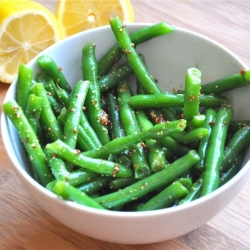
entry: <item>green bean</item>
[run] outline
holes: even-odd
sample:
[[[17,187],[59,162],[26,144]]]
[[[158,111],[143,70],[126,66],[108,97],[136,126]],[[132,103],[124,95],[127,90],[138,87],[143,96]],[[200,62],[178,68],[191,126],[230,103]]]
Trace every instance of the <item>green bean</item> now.
[[[107,91],[111,89],[112,87],[116,86],[119,82],[128,78],[133,73],[133,69],[131,68],[127,62],[125,62],[113,70],[113,71],[106,75],[104,75],[100,78],[98,79],[98,83],[100,88],[100,92],[102,93]]]
[[[148,154],[148,159],[150,167],[152,172],[156,172],[164,168],[167,163],[165,153],[162,149],[160,143],[153,139],[146,139],[145,142],[147,148]],[[144,130],[152,127],[153,125],[144,111],[137,111],[136,114],[137,119],[141,129]],[[144,90],[137,78],[137,94],[143,94]]]
[[[112,177],[108,176],[99,176],[87,182],[76,186],[77,189],[86,194],[90,195],[94,194],[104,188],[108,186],[109,183],[112,179]]]
[[[55,85],[56,86],[52,78],[47,75],[47,73],[43,72],[39,73],[38,73],[35,78],[36,82],[43,83],[45,86],[46,84],[45,89],[48,91],[50,91],[54,93],[54,89],[51,84],[53,81],[53,85]]]
[[[154,108],[175,107],[183,107],[184,103],[184,94],[160,93],[162,94],[143,94],[131,96],[129,100],[129,104],[134,108],[139,109],[150,108]],[[222,96],[217,96],[206,94],[202,95],[200,95],[199,100],[199,106],[202,107],[211,107],[215,108],[220,106],[227,101],[226,97]]]
[[[68,171],[66,166],[63,160],[52,154],[47,150],[44,150],[46,158],[46,160],[48,163],[54,176],[56,180],[61,180],[68,181],[70,177],[70,172]]]
[[[133,176],[129,177],[121,178],[114,178],[114,179],[110,181],[109,185],[110,189],[116,190],[127,187],[128,186],[136,182],[137,181],[139,180],[137,179]]]
[[[225,171],[230,165],[234,160],[239,153],[248,145],[249,145],[250,137],[250,125],[247,125],[247,126],[240,128],[233,136],[229,142],[226,146],[224,154],[224,158],[222,162],[220,167],[220,171]]]
[[[129,85],[129,81],[123,81],[118,84],[117,92],[118,104],[118,106],[120,114],[120,118],[125,135],[129,135],[134,134],[139,132],[139,125],[137,120],[135,114],[134,110],[129,106],[128,100],[132,94],[132,91]]]
[[[47,97],[50,103],[51,109],[52,107],[53,112],[56,117],[60,114],[62,107],[63,106],[59,103],[58,102],[55,98],[56,97],[52,96],[50,92],[47,92]]]
[[[122,126],[124,130],[125,135],[133,135],[137,134],[140,130],[140,128],[134,111],[130,106],[128,103],[129,98],[132,94],[132,91],[129,85],[129,81],[123,81],[118,84],[117,89],[118,104],[120,113],[120,118]],[[138,143],[133,146],[131,153],[131,160],[134,170],[135,177],[139,179],[149,175],[150,173],[150,167],[146,157],[145,152],[141,144],[142,143]]]
[[[109,209],[118,206],[123,205],[129,202],[139,198],[159,188],[166,186],[177,179],[179,177],[186,171],[194,165],[199,159],[199,157],[195,150],[191,150],[184,157],[180,158],[173,163],[168,165],[168,167],[145,178],[140,180],[133,184],[115,192],[94,199],[96,202]]]
[[[91,146],[89,149],[87,145],[86,150],[97,148],[102,146],[102,144],[99,139],[96,133],[90,124],[89,121],[84,112],[83,111],[80,117],[80,127],[79,132],[82,131],[82,134],[85,136],[82,136],[82,139],[87,138],[83,141],[90,141],[88,142],[92,145]],[[61,99],[65,107],[69,107],[70,99],[70,97],[67,92],[62,89],[58,89],[58,91],[57,93]]]
[[[53,78],[48,77],[46,73],[41,73],[37,78],[38,82],[43,84],[44,87],[47,92],[48,99],[50,103],[52,109],[56,117],[59,115],[63,106],[63,105],[60,99],[57,94],[57,87],[52,79]]]
[[[76,188],[68,184],[68,182],[62,181],[57,181],[53,189],[54,193],[66,200],[69,200],[77,203],[83,205],[94,208],[99,209],[104,209],[102,206],[97,203],[91,198],[87,195]]]
[[[57,102],[61,104],[61,102],[57,94],[58,85],[57,87],[56,85],[51,77],[50,77],[45,73],[44,72],[40,74],[35,78],[37,78],[37,82],[42,83],[43,83],[44,87],[46,90],[46,91],[50,93],[50,95],[54,97],[57,101]]]
[[[225,143],[227,135],[228,127],[232,119],[233,115],[233,108],[228,104],[224,104],[219,110],[216,117],[216,121],[214,125],[212,130],[208,148],[207,149],[207,153],[205,163],[204,180],[202,189],[201,196],[208,194],[218,188],[219,184],[219,176],[221,164],[223,160],[225,147]]]
[[[82,184],[91,180],[98,176],[100,176],[99,175],[91,171],[80,168],[75,170],[74,170],[70,172],[70,175],[68,181],[69,185],[74,186],[76,186]],[[56,183],[56,180],[54,180],[52,181],[46,185],[46,188],[51,191],[53,191],[53,189]]]
[[[208,94],[221,94],[231,90],[237,88],[244,86],[250,83],[250,70],[246,70],[248,71],[243,71],[239,73],[238,73],[222,78],[209,83],[203,84],[201,87],[201,93]]]
[[[145,142],[148,152],[148,158],[150,166],[152,172],[156,172],[164,168],[166,165],[167,164],[165,155],[159,142],[154,139],[146,139]],[[139,123],[140,127],[142,130],[143,131],[151,128],[154,126],[149,120],[145,113],[142,111],[138,111],[137,113],[136,111],[136,116]]]
[[[87,135],[89,134],[86,134],[84,129],[79,124],[78,130],[77,145],[76,147],[81,151],[86,151],[91,150],[96,148],[96,145],[93,144],[89,136]]]
[[[175,30],[174,26],[169,25],[164,22],[159,22],[159,23],[143,28],[137,31],[136,31],[130,35],[131,40],[135,45],[135,46],[147,41],[155,37],[161,36],[169,33]],[[108,72],[112,67],[115,63],[117,63],[122,56],[123,54],[118,44],[117,43],[109,49],[99,61],[99,76],[102,76],[108,73]]]
[[[93,135],[92,131],[92,127],[90,131],[89,128],[89,123],[83,123],[88,125],[84,127],[80,124],[79,123],[77,133],[78,135],[76,139],[77,139],[77,143],[79,147],[82,151],[86,151],[96,149],[100,147],[101,147],[102,144],[100,143],[98,139],[97,140],[93,140],[93,137],[90,135]],[[66,108],[62,108],[61,113],[57,118],[57,119],[59,123],[60,127],[64,128],[65,123],[67,119],[68,111]],[[85,119],[85,115],[83,114],[81,114],[80,121],[81,121],[84,116],[84,120]]]
[[[186,73],[185,87],[184,100],[183,114],[188,123],[193,119],[193,117],[199,114],[199,101],[201,81],[201,72],[199,69],[195,68],[189,68]]]
[[[94,149],[99,147],[102,145],[99,139],[91,126],[88,121],[84,113],[82,112],[80,117],[80,121],[81,127],[80,125],[77,132],[81,134],[81,138],[78,138],[81,146],[82,147],[86,150]],[[62,88],[58,88],[57,90],[57,94],[58,96],[61,100],[65,107],[69,107],[70,103],[70,97],[68,93],[63,89]],[[57,119],[60,123],[63,129],[64,126],[65,120],[66,119],[64,111],[66,111],[66,109],[62,109],[61,112],[61,116],[57,117],[60,119]],[[85,145],[85,147],[82,146]]]
[[[57,180],[63,181],[67,181],[69,179],[70,175],[69,171],[68,171],[66,166],[63,160],[57,157],[52,157],[50,161],[49,162],[52,172],[56,179]]]
[[[54,114],[47,96],[47,92],[44,87],[42,83],[38,83],[32,87],[31,92],[32,93],[42,98],[43,100],[43,108],[41,114],[41,121],[44,127],[49,138],[53,141],[57,139],[61,139],[63,138],[63,134],[56,118]]]
[[[39,65],[46,74],[53,79],[54,83],[60,87],[64,89],[69,93],[71,93],[71,88],[64,75],[62,71],[62,70],[50,56],[46,55],[43,55],[38,57],[37,61]]]
[[[239,154],[231,164],[225,171],[221,173],[219,183],[219,188],[231,179],[239,172],[242,165],[242,164],[244,157],[244,151],[240,152]]]
[[[204,129],[205,127],[208,131],[208,135],[200,140],[199,146],[197,151],[200,157],[200,161],[195,165],[195,169],[200,173],[204,171],[205,167],[205,159],[209,143],[209,141],[213,127],[216,121],[217,112],[213,109],[212,108],[208,108],[205,112],[205,118]]]
[[[203,181],[203,173],[195,182],[190,189],[188,194],[182,199],[180,200],[178,204],[180,205],[183,204],[190,202],[194,200],[195,200],[200,197]]]
[[[65,107],[68,107],[70,102],[70,96],[65,89],[58,87],[56,90],[56,95],[57,95],[59,99]]]
[[[152,172],[156,172],[162,170],[167,165],[167,161],[164,153],[162,149],[160,144],[157,141],[152,139],[148,139],[145,143],[146,143],[147,149],[149,152],[148,159],[151,169]]]
[[[120,115],[117,98],[115,94],[111,93],[107,93],[107,107],[109,118],[111,123],[110,127],[110,131],[111,137],[113,140],[125,136],[124,131],[121,124]],[[126,150],[124,152],[120,154],[115,156],[115,161],[124,165],[129,166],[131,165],[131,158]]]
[[[182,177],[183,175],[182,173],[181,177],[176,180],[177,181],[183,185],[187,190],[190,190],[191,186],[192,188],[193,182],[191,177]],[[186,172],[193,169],[194,168],[189,168]]]
[[[169,136],[165,137],[164,137],[157,139],[162,146],[167,148],[168,149],[172,152],[175,153],[173,154],[180,157],[188,153],[191,149],[191,147],[182,143],[180,143],[175,140]]]
[[[129,36],[125,27],[121,21],[119,17],[116,17],[110,20],[110,22],[111,29],[112,29],[118,43],[128,62],[133,69],[136,76],[140,82],[143,86],[144,90],[148,93],[153,94],[162,92],[158,85],[155,83],[155,79],[153,77],[148,71],[143,61],[137,52]]]
[[[100,97],[100,90],[98,82],[98,65],[96,60],[95,51],[95,44],[90,42],[83,47],[82,52],[82,69],[83,79],[91,82],[88,93],[86,99],[88,115],[89,115],[89,121],[99,138],[102,144],[106,144],[110,139],[107,127],[109,121],[108,121],[106,112],[101,108]]]
[[[45,156],[38,139],[34,131],[23,112],[22,108],[18,105],[16,101],[12,100],[7,102],[3,104],[3,109],[5,113],[10,119],[17,130],[20,138],[29,156],[30,161],[32,166],[32,168],[38,177],[41,184],[45,185],[53,179],[49,168],[46,163]]]
[[[57,181],[57,180],[54,179],[54,180],[48,183],[47,182],[46,189],[48,190],[52,192],[53,192],[53,189]]]
[[[208,130],[207,128],[199,127],[200,128],[196,128],[189,131],[184,131],[178,132],[170,136],[173,138],[173,139],[179,142],[184,144],[188,144],[194,142],[196,142],[204,138],[208,135]]]
[[[79,80],[76,84],[73,90],[73,91],[69,105],[67,115],[66,121],[64,125],[64,140],[70,147],[75,148],[77,140],[80,121],[80,117],[82,113],[83,105],[90,85],[90,81],[85,81]]]
[[[75,170],[71,172],[70,173],[69,184],[73,186],[76,186],[89,181],[93,179],[99,175],[97,174],[92,171],[80,168]]]
[[[164,151],[165,157],[167,162],[171,162],[174,161],[175,157],[175,154],[167,148],[163,146],[162,149],[163,153]]]
[[[144,148],[143,149],[142,144],[137,144],[137,147],[133,147],[133,148],[130,153],[132,166],[134,170],[134,174],[137,179],[141,179],[149,175],[150,175],[150,168],[146,155]]]
[[[132,175],[133,171],[129,168],[118,163],[116,163],[109,161],[101,159],[96,159],[89,157],[86,156],[82,153],[78,151],[80,150],[73,149],[66,144],[62,141],[61,140],[57,140],[56,142],[50,143],[46,145],[46,149],[50,150],[53,153],[72,164],[92,171],[99,174],[111,176],[116,177],[128,177]]]
[[[188,132],[186,130],[186,126],[185,129],[172,134],[170,136],[159,138],[157,140],[161,145],[161,146],[166,148],[166,149],[171,151],[171,155],[182,156],[192,149],[189,147],[188,143],[198,142],[202,137],[206,135],[207,131],[202,128],[199,132],[199,130]],[[160,124],[169,121],[165,121],[164,118],[161,113],[156,115],[154,110],[153,114],[151,113],[152,117],[156,124]]]
[[[189,129],[199,128],[204,126],[206,116],[205,118],[205,115],[201,114],[200,114],[193,116],[193,117],[189,124]]]
[[[77,143],[81,146],[82,150],[86,151],[93,150],[98,148],[102,145],[99,140],[93,140],[93,137],[90,136],[94,134],[90,134],[89,131],[86,129],[87,128],[80,125],[79,124],[78,131]]]
[[[30,94],[28,100],[25,114],[27,118],[35,133],[39,135],[39,141],[41,138],[41,129],[39,121],[43,105],[43,99],[33,94]]]
[[[125,150],[133,148],[135,144],[137,144],[147,139],[161,138],[172,134],[185,129],[186,125],[186,121],[184,120],[176,120],[178,121],[167,122],[155,125],[152,127],[136,134],[133,134],[122,137],[116,139],[111,141],[100,148],[99,149],[83,152],[84,155],[88,157],[99,158],[106,158],[110,155],[115,155],[124,152]]]
[[[81,137],[83,140],[85,137],[85,141],[88,142],[89,145],[88,150],[92,149],[96,149],[102,146],[102,143],[98,137],[98,136],[93,128],[90,123],[84,112],[83,112],[80,118],[80,126],[79,133],[81,128],[82,131],[81,132],[82,136]]]
[[[79,143],[84,150],[88,150],[98,148],[102,146],[102,144],[99,139],[96,133],[90,124],[89,121],[84,112],[82,112],[80,118],[80,125],[78,129],[79,130],[78,133],[81,134],[81,138],[78,140],[80,141]],[[70,97],[68,93],[64,90],[59,88],[57,92],[58,95],[65,107],[68,108],[70,103]]]
[[[121,137],[124,137],[124,130],[123,130],[120,118],[120,114],[118,104],[117,97],[115,94],[111,93],[107,93],[107,101],[108,113],[111,123],[110,129],[111,137],[113,140]]]
[[[131,167],[131,158],[129,150],[127,150],[122,153],[115,155],[114,161],[123,165],[128,166],[126,167]]]
[[[175,203],[176,201],[177,200],[182,198],[186,195],[188,194],[188,189],[184,186],[178,181],[175,181],[160,192],[141,206],[139,208],[137,211],[147,211],[161,209],[169,207]]]
[[[60,114],[56,117],[59,125],[62,131],[63,131],[65,122],[67,117],[68,112],[67,108],[63,107],[61,110]]]
[[[30,93],[30,90],[33,84],[32,80],[33,78],[33,73],[34,75],[33,69],[27,67],[25,64],[21,63],[19,66],[18,73],[18,81],[16,93],[16,100],[24,112],[26,111],[26,107],[28,98]]]
[[[235,133],[237,130],[246,126],[250,125],[250,120],[248,119],[244,119],[246,120],[233,120],[230,124],[229,129],[228,127],[229,132]]]
[[[188,127],[190,127],[190,121],[194,118],[192,117],[199,114],[199,101],[200,97],[199,88],[201,80],[201,73],[199,69],[193,68],[189,68],[186,73],[185,90],[184,96],[183,113],[183,117],[187,116],[186,117],[185,119],[186,119],[188,123]],[[163,109],[162,111],[165,119],[170,120],[176,120],[177,116],[176,112],[174,108],[169,107],[168,109]]]

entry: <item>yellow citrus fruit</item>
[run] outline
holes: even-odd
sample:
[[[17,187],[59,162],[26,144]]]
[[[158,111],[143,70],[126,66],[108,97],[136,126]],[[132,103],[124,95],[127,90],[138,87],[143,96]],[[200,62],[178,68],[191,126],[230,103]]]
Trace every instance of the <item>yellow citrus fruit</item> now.
[[[123,22],[129,23],[134,21],[134,14],[132,6],[129,0],[73,0],[58,0],[55,13],[57,18],[64,28],[66,36],[72,35],[81,31],[96,27],[103,26],[109,24],[109,19],[115,16],[119,16]]]
[[[36,2],[27,0],[0,0],[0,82],[11,83],[17,74],[20,63],[26,63],[29,61],[41,51],[64,37],[64,32],[62,27],[56,18],[54,14],[50,12],[47,8]]]

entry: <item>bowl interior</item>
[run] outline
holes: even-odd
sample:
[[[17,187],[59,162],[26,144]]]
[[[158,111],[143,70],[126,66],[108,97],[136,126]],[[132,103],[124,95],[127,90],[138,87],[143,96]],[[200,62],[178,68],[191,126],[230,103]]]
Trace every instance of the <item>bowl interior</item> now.
[[[173,33],[160,37],[154,39],[137,46],[138,51],[143,54],[148,68],[151,74],[158,79],[158,83],[164,91],[172,92],[175,89],[183,89],[185,80],[186,70],[191,67],[196,67],[200,69],[202,73],[202,83],[206,83],[238,72],[243,68],[248,68],[243,62],[224,47],[209,39],[193,32],[178,28]],[[62,69],[71,86],[73,86],[78,80],[82,78],[81,65],[81,51],[83,46],[87,43],[93,41],[96,45],[96,56],[98,60],[116,41],[110,28],[107,26],[83,32],[67,38],[45,50],[32,60],[27,66],[33,68],[36,75],[40,70],[36,62],[37,57],[42,54],[47,54],[51,56]],[[15,171],[34,187],[40,189],[41,192],[48,196],[49,191],[41,187],[30,178],[29,163],[16,131],[12,124],[2,111],[1,123],[2,137],[8,154],[13,163]],[[250,90],[248,86],[229,92],[226,94],[235,111],[234,119],[250,119],[250,109],[246,109],[249,105],[249,99],[248,94]],[[237,174],[236,179],[231,181],[236,182],[237,178],[240,179],[246,172],[250,172],[248,161],[250,157],[250,150],[248,146],[245,156],[242,170]],[[16,79],[10,87],[5,98],[4,102],[15,98],[15,94],[17,82]],[[126,26],[130,33],[152,24],[130,24]],[[194,206],[202,201],[196,201],[186,206]],[[122,216],[132,217],[136,215],[132,212]],[[219,195],[220,190],[217,190],[211,196]],[[117,216],[119,212],[110,212],[110,214]],[[177,208],[165,209],[165,211],[173,211]],[[91,211],[91,209],[82,207],[81,209]],[[136,217],[145,216],[137,213]],[[134,81],[132,76],[131,82],[133,85]],[[156,214],[156,210],[149,213]],[[94,213],[100,212],[95,210]]]

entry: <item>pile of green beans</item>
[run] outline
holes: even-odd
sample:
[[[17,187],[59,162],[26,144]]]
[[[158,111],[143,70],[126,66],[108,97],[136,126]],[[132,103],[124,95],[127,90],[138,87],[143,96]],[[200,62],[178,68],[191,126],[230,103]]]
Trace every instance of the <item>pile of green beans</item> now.
[[[32,70],[22,63],[19,68],[16,99],[3,103],[3,109],[16,128],[29,157],[33,178],[46,188],[61,198],[98,209],[106,209],[118,211],[142,211],[155,210],[183,204],[209,194],[223,185],[239,171],[243,161],[245,148],[250,144],[250,120],[234,121],[234,110],[224,93],[250,84],[250,71],[243,70],[233,75],[202,85],[202,72],[195,67],[187,69],[184,90],[176,93],[164,93],[147,68],[145,60],[135,46],[146,41],[175,31],[174,27],[162,22],[129,34],[119,18],[115,17],[110,22],[110,26],[118,42],[98,61],[95,54],[95,44],[90,41],[82,47],[82,76],[72,89],[62,70],[49,55],[42,55],[36,60],[42,72],[35,76]],[[130,80],[131,75],[135,76],[137,88],[133,90]],[[116,64],[123,56],[126,63]]]

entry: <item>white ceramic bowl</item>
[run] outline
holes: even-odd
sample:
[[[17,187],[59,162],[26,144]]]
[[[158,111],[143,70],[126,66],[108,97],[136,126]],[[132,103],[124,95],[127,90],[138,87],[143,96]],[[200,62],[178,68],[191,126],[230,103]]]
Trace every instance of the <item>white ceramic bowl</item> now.
[[[72,202],[63,201],[40,185],[30,176],[26,157],[16,131],[3,112],[1,118],[2,138],[8,154],[13,164],[16,174],[25,188],[36,202],[49,214],[65,225],[72,229],[91,237],[105,241],[126,244],[141,244],[152,243],[171,239],[187,233],[207,222],[226,207],[243,187],[250,175],[250,165],[248,160],[250,155],[250,149],[248,148],[245,157],[243,167],[236,176],[223,186],[211,194],[185,205],[155,211],[143,212],[123,212],[103,211],[79,205]],[[189,31],[177,28],[173,33],[155,39],[138,46],[137,48],[145,57],[149,70],[159,81],[160,86],[166,91],[183,87],[186,70],[190,67],[198,67],[202,72],[204,83],[236,73],[247,66],[224,47],[205,37]],[[55,44],[40,54],[48,54],[62,67],[67,79],[73,86],[81,77],[81,49],[86,43],[91,41],[97,44],[96,51],[98,58],[116,41],[109,27],[102,27],[80,33]],[[235,110],[235,119],[250,118],[250,109],[245,108],[250,106],[249,95],[250,89],[245,87],[236,90],[232,93],[228,93],[228,97]],[[16,84],[16,79],[8,90],[5,101],[15,98]],[[150,24],[130,24],[126,26],[130,33]],[[39,71],[35,58],[27,65],[34,69],[35,73]]]

